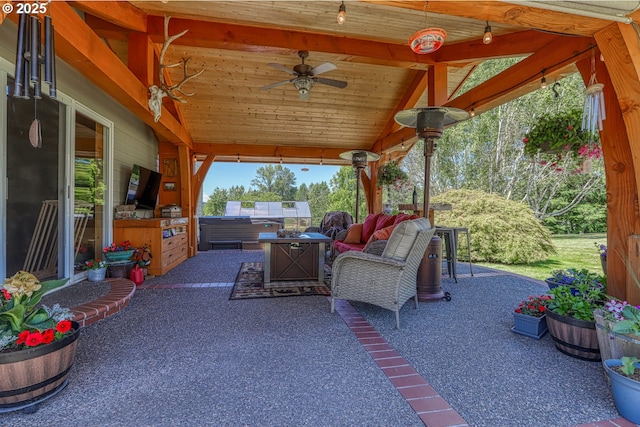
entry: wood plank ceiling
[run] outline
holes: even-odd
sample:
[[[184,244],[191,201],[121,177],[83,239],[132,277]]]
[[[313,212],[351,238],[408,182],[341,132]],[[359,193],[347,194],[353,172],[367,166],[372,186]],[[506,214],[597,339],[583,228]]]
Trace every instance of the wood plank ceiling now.
[[[167,52],[166,62],[175,62],[191,56],[190,71],[205,69],[204,73],[184,86],[185,91],[195,93],[183,104],[174,104],[165,98],[164,104],[190,133],[194,151],[198,155],[214,154],[217,161],[241,161],[273,162],[345,164],[338,156],[339,152],[360,149],[401,157],[414,141],[412,130],[400,129],[393,121],[394,114],[402,109],[428,105],[427,77],[431,72],[444,73],[433,77],[446,82],[447,104],[479,113],[538,87],[543,71],[550,82],[575,71],[574,62],[592,55],[594,33],[615,20],[581,16],[531,7],[555,2],[529,2],[525,5],[494,1],[345,1],[347,16],[343,26],[335,22],[340,1],[132,1],[121,13],[125,17],[136,11],[146,23],[146,33],[155,45],[156,57],[162,38],[163,15],[171,15],[170,35],[188,29],[189,33],[174,42]],[[131,35],[145,33],[114,11],[80,1],[69,4],[84,11],[86,23],[103,39],[125,64],[129,63]],[[291,69],[300,62],[298,50],[310,51],[306,63],[315,66],[327,61],[337,64],[337,69],[322,75],[327,78],[346,81],[348,85],[343,89],[316,83],[312,88],[309,99],[302,101],[292,83],[263,91],[260,87],[291,78],[289,74],[268,65],[275,62]],[[492,81],[459,97],[459,87],[478,64],[487,59],[508,56],[528,58]],[[429,55],[414,55],[406,44],[410,35],[426,27],[440,27],[446,30],[447,38],[443,48]],[[596,12],[624,15],[634,9],[638,2],[617,1]],[[488,20],[494,37],[492,44],[482,44],[482,37]],[[179,67],[169,70],[171,82],[181,81],[182,71]],[[589,9],[578,2],[564,1],[562,7]]]

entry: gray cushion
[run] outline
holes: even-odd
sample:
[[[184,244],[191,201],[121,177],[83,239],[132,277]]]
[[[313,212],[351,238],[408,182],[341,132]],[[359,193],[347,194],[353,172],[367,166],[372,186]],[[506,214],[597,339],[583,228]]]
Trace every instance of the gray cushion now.
[[[382,254],[382,257],[403,261],[406,259],[413,245],[419,231],[431,228],[429,220],[425,218],[419,218],[414,220],[404,221],[397,225],[389,238]]]

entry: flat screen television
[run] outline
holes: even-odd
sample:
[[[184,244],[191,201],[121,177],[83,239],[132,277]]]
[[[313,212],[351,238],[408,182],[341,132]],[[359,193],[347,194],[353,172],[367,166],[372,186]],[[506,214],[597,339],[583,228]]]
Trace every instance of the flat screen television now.
[[[135,204],[137,208],[154,210],[156,205],[161,181],[162,174],[134,164],[131,172],[125,204]]]

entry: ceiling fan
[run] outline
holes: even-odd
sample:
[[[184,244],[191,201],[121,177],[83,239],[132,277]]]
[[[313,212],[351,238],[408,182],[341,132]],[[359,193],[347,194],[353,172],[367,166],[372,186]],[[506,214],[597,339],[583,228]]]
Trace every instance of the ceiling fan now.
[[[297,65],[290,69],[283,65],[275,63],[269,63],[268,65],[280,70],[284,71],[294,76],[293,78],[268,85],[262,87],[261,90],[266,90],[289,83],[293,83],[298,92],[301,99],[308,99],[310,95],[310,90],[315,82],[339,88],[345,88],[348,82],[317,77],[320,74],[337,69],[336,65],[330,62],[326,62],[314,67],[304,63],[305,59],[309,56],[309,51],[299,51],[297,55],[301,58],[302,63]]]

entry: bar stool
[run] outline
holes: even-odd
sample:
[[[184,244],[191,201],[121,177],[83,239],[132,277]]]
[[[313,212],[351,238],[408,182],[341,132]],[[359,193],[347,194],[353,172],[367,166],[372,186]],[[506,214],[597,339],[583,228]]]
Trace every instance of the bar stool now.
[[[466,234],[468,259],[471,277],[473,276],[470,246],[470,237],[468,227],[452,227],[436,226],[436,234],[442,238],[444,242],[444,247],[446,252],[447,270],[450,278],[452,276],[457,284],[457,267],[456,269],[457,258],[458,236],[462,233]]]

